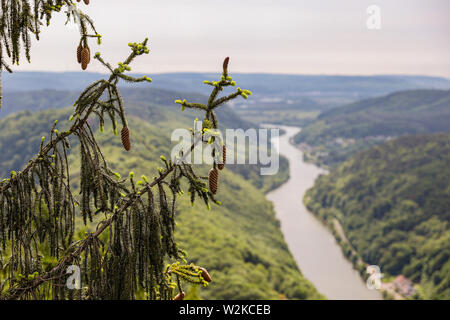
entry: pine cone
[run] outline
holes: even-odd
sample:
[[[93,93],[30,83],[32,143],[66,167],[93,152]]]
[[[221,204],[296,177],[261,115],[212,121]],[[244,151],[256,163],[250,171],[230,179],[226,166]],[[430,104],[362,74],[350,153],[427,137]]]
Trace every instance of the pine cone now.
[[[202,276],[205,281],[210,282],[212,281],[212,279],[210,275],[206,269],[202,267],[199,267],[199,268],[202,272],[201,276]]]
[[[89,6],[90,0],[84,0],[84,2],[87,6],[88,4]]]
[[[212,194],[216,194],[218,189],[218,183],[219,173],[217,169],[216,168],[212,168],[209,173],[209,188]]]
[[[81,54],[83,49],[82,45],[80,44],[82,43],[80,43],[77,49],[77,59],[78,63],[81,63],[82,59],[82,54]]]
[[[184,300],[185,296],[185,292],[183,291],[181,292],[175,296],[176,297],[172,300],[181,301],[179,300]]]
[[[223,70],[226,75],[228,73],[228,69],[229,57],[226,57],[223,63]]]
[[[86,69],[90,61],[90,51],[88,47],[84,47],[81,53],[81,65],[83,70],[87,70]]]
[[[129,130],[127,126],[124,126],[121,131],[121,138],[123,146],[126,151],[129,151],[131,148],[130,137]]]
[[[222,163],[217,165],[219,170],[223,170],[225,166],[226,162],[226,147],[227,146],[223,145],[222,152]]]
[[[88,52],[88,65],[90,63],[91,59],[91,53],[90,48],[87,44],[86,48]]]

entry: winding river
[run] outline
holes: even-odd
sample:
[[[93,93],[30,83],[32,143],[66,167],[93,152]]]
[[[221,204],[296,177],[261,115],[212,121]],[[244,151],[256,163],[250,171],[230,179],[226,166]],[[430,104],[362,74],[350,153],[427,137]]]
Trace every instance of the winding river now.
[[[343,299],[347,300],[360,299],[381,299],[381,294],[377,291],[368,289],[357,271],[353,269],[352,265],[344,256],[330,231],[316,218],[307,210],[302,201],[305,191],[313,186],[315,179],[324,171],[314,165],[305,163],[303,159],[303,153],[290,143],[290,139],[299,132],[300,128],[281,126],[286,132],[279,140],[279,144],[274,142],[280,153],[289,159],[290,179],[283,185],[267,194],[267,198],[274,203],[276,214],[281,223],[281,228],[287,243],[300,269],[305,277],[312,282],[317,289],[329,299]]]

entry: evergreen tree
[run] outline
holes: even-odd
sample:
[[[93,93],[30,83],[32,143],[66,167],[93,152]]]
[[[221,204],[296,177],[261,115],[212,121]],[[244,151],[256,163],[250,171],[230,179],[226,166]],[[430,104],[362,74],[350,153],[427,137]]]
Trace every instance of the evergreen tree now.
[[[221,204],[214,197],[218,187],[219,170],[223,169],[220,154],[225,158],[225,147],[218,155],[213,147],[212,152],[215,161],[208,177],[202,177],[195,173],[194,168],[186,161],[195,145],[217,142],[213,131],[219,127],[215,109],[230,100],[241,96],[246,99],[252,92],[238,88],[234,93],[219,97],[219,93],[226,87],[236,85],[228,73],[228,58],[224,60],[222,76],[218,81],[204,81],[213,88],[209,98],[205,104],[176,100],[182,109],[189,108],[198,109],[204,112],[203,129],[199,134],[193,132],[194,142],[174,163],[161,155],[162,166],[153,181],[144,176],[137,182],[132,171],[126,180],[109,168],[95,137],[91,119],[97,116],[101,132],[106,120],[110,120],[115,134],[121,126],[121,139],[125,150],[130,151],[132,147],[124,103],[118,87],[119,81],[136,82],[152,82],[148,76],[137,78],[126,74],[135,58],[149,53],[148,38],[141,43],[128,43],[131,51],[128,57],[115,68],[96,53],[93,57],[109,70],[109,78],[95,81],[85,89],[74,104],[74,113],[70,116],[71,126],[67,131],[59,131],[57,120],[51,128],[49,142],[43,136],[37,155],[31,159],[22,171],[11,173],[10,177],[0,182],[0,299],[132,299],[143,297],[150,299],[184,299],[182,282],[205,285],[212,280],[206,269],[186,262],[184,253],[174,242],[174,215],[177,197],[183,194],[181,184],[183,180],[187,183],[193,204],[197,196],[209,207],[211,202]],[[49,24],[53,13],[66,9],[68,19],[78,19],[82,35],[76,51],[77,60],[84,70],[90,62],[91,54],[87,39],[94,36],[100,42],[101,36],[96,32],[92,20],[77,8],[73,0],[35,0],[33,6],[26,0],[2,0],[0,52],[2,69],[12,72],[5,59],[10,59],[12,64],[18,64],[22,46],[26,57],[30,61],[30,37],[34,36],[39,39],[40,27],[44,21]],[[70,168],[67,158],[70,148],[69,139],[75,139],[80,151],[79,195],[73,194]],[[78,214],[82,216],[84,224],[92,223],[94,217],[103,217],[95,231],[78,240],[75,219]],[[66,283],[73,265],[81,267],[83,290],[67,290]]]

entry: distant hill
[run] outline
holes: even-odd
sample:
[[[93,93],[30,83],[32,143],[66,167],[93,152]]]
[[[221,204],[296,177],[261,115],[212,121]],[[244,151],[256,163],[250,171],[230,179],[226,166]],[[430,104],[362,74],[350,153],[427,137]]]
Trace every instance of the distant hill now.
[[[359,101],[352,104],[336,108],[323,113],[313,122],[304,128],[295,138],[295,143],[305,143],[316,148],[317,152],[328,153],[322,157],[322,162],[328,165],[332,165],[344,160],[350,155],[367,147],[384,141],[390,138],[410,134],[445,132],[450,132],[450,90],[409,90],[390,94],[386,96]]]
[[[362,96],[374,96],[383,95],[395,91],[419,88],[450,89],[450,83],[448,79],[439,77],[386,75],[372,76],[344,76],[322,75],[295,75],[273,74],[244,74],[234,73],[233,78],[243,87],[249,87],[257,94],[261,95],[279,93],[284,94],[288,93],[293,96],[323,95],[334,96],[339,95],[352,96],[356,99]],[[102,77],[100,73],[82,72],[16,72],[12,74],[3,73],[4,81],[3,85],[5,91],[24,91],[48,89],[56,89],[66,91],[75,91],[86,87],[89,83]],[[209,73],[173,73],[153,74],[149,73],[156,87],[171,90],[179,91],[207,93],[210,88],[198,86],[206,79],[215,78],[217,74]]]
[[[435,134],[431,135],[415,135],[402,137],[355,155],[327,175],[322,175],[304,197],[305,205],[314,213],[329,223],[335,218],[341,223],[348,239],[365,263],[379,265],[383,274],[395,276],[401,274],[422,285],[419,294],[422,298],[443,299],[450,299],[450,134]]]
[[[346,104],[367,98],[385,95],[397,91],[413,89],[450,89],[450,80],[438,77],[385,75],[375,76],[354,76],[308,75],[264,74],[245,74],[233,73],[233,78],[243,88],[250,89],[253,93],[252,99],[246,100],[233,101],[228,104],[242,119],[259,124],[264,123],[272,123],[296,126],[304,126],[316,118],[319,113]],[[100,73],[82,72],[16,72],[12,74],[3,73],[3,83],[5,95],[15,92],[50,90],[77,92],[86,87],[89,83],[106,76]],[[153,74],[149,73],[154,81],[151,87],[172,91],[195,92],[208,95],[210,87],[201,84],[205,80],[215,79],[218,74],[208,73],[173,73]],[[133,84],[134,88],[147,88],[147,84]],[[125,82],[122,86],[129,87]]]

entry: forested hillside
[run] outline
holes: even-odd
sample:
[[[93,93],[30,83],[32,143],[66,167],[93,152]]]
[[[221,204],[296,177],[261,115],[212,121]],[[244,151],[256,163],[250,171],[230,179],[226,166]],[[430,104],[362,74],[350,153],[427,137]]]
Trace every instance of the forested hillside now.
[[[394,93],[387,96],[360,101],[346,106],[336,108],[320,115],[317,120],[306,127],[294,138],[297,144],[302,143],[314,148],[310,154],[318,163],[333,166],[345,160],[353,154],[365,148],[381,143],[394,137],[410,134],[415,134],[441,132],[450,132],[450,90],[413,90]]]
[[[182,93],[163,89],[151,88],[126,88],[121,91],[124,98],[129,103],[130,113],[141,113],[144,118],[149,120],[154,112],[157,121],[163,112],[157,109],[163,109],[174,110],[179,108],[173,101],[182,97],[191,101],[203,101],[208,98],[202,94],[192,93]],[[4,103],[0,115],[0,119],[10,114],[25,110],[30,111],[37,111],[49,109],[56,109],[71,106],[78,97],[79,92],[75,91],[47,89],[41,90],[19,92],[6,92],[4,95]],[[249,122],[244,121],[228,108],[224,107],[225,111],[220,110],[221,120],[225,126],[240,128],[238,127],[246,128],[250,126]],[[191,110],[187,110],[185,114],[191,114]]]
[[[303,299],[322,298],[312,284],[303,277],[285,243],[271,204],[264,197],[262,189],[273,184],[275,177],[269,177],[265,180],[255,173],[257,167],[246,166],[236,169],[240,174],[233,173],[232,165],[221,174],[218,198],[223,202],[220,207],[214,206],[210,212],[199,203],[192,208],[187,194],[180,198],[176,220],[178,222],[176,239],[187,252],[189,261],[207,267],[214,280],[208,288],[197,290],[201,297],[209,299]],[[173,108],[167,105],[161,93],[161,103],[145,103],[136,93],[135,98],[125,97],[127,103],[133,150],[128,153],[124,151],[119,137],[114,136],[106,126],[104,133],[97,132],[97,136],[112,169],[125,177],[131,169],[139,178],[143,173],[150,177],[160,163],[159,156],[163,154],[168,156],[171,150],[170,135],[173,128],[188,128],[193,126],[194,114],[175,112]],[[34,113],[26,111],[11,115],[0,120],[0,148],[2,152],[0,156],[0,171],[3,177],[9,176],[9,170],[19,170],[25,163],[27,159],[39,151],[40,136],[48,136],[48,130],[57,118],[62,130],[67,126],[67,117],[70,113],[70,108],[57,110],[47,110]],[[223,125],[249,125],[232,114],[223,111],[219,116]],[[75,182],[79,166],[77,154],[77,146],[73,145],[69,159]],[[280,176],[287,176],[287,162]],[[140,92],[145,98],[152,95]],[[261,189],[257,189],[254,185],[259,185]],[[74,188],[79,186],[74,182]],[[194,297],[197,292],[191,292]]]
[[[0,119],[14,113],[12,119],[18,120],[11,126],[7,120],[1,126],[8,129],[2,132],[4,146],[9,147],[12,143],[20,146],[16,154],[0,154],[0,176],[8,173],[10,169],[18,170],[22,164],[21,160],[32,156],[39,146],[40,140],[26,142],[22,138],[19,124],[23,115],[30,115],[30,111],[35,111],[66,107],[73,104],[77,97],[77,92],[54,90],[38,90],[40,91],[18,92],[5,94],[3,106],[0,112]],[[121,90],[127,105],[127,112],[152,123],[181,119],[186,125],[181,128],[188,128],[193,126],[193,120],[199,115],[191,110],[187,110],[182,113],[178,112],[178,105],[174,104],[174,99],[184,98],[190,101],[205,101],[208,97],[197,93],[182,93],[163,89],[151,88],[142,89],[126,88]],[[266,192],[277,187],[288,178],[288,163],[286,158],[280,155],[280,172],[276,175],[268,177],[260,176],[258,165],[235,165],[230,168],[251,181],[257,187]],[[249,128],[257,128],[257,125],[242,119],[227,106],[223,106],[217,112],[220,119],[219,125],[221,129],[230,128],[240,128],[245,130]],[[44,125],[46,118],[36,120],[36,124],[29,128],[30,132],[39,137],[47,134],[48,127]],[[61,118],[57,120],[66,120],[67,113],[55,113]],[[176,128],[177,123],[170,124],[171,128]],[[45,113],[49,115],[55,112],[53,110]],[[17,113],[25,110],[25,113]]]
[[[406,136],[368,150],[354,156],[327,175],[321,176],[307,193],[304,200],[308,208],[322,219],[331,222],[334,217],[342,224],[348,239],[364,262],[380,266],[383,273],[390,275],[402,274],[421,284],[419,295],[423,298],[450,299],[450,134],[431,134]]]

